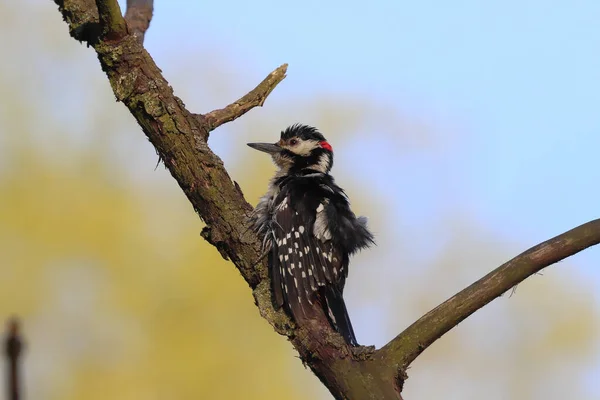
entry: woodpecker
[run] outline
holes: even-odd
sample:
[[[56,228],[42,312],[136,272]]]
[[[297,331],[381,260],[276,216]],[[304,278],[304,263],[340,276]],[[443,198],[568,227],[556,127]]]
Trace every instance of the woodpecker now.
[[[252,226],[263,240],[263,250],[267,255],[275,306],[282,307],[297,322],[312,318],[316,312],[324,312],[333,328],[352,346],[358,345],[342,295],[348,273],[349,257],[354,253],[375,243],[372,233],[367,229],[365,217],[358,217],[351,211],[349,201],[343,189],[336,185],[330,173],[333,163],[333,148],[316,128],[307,125],[295,124],[282,131],[280,139],[277,143],[247,143],[254,149],[270,154],[278,169],[275,175],[270,181],[267,193],[261,198],[251,217]]]

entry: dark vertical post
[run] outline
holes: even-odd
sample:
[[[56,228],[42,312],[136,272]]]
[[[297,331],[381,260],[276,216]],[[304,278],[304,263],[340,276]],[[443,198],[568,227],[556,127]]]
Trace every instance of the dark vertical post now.
[[[7,400],[20,400],[20,387],[19,364],[19,357],[21,354],[23,345],[20,336],[20,330],[18,318],[14,317],[8,321],[7,328],[7,332],[5,340],[5,354],[7,361]]]

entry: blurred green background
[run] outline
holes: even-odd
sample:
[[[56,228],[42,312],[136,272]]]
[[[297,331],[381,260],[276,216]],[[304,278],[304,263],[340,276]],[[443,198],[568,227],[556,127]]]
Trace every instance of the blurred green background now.
[[[16,314],[22,319],[27,345],[24,368],[28,399],[329,399],[329,394],[297,358],[293,348],[258,315],[250,291],[236,270],[198,236],[203,226],[174,180],[161,165],[155,170],[156,154],[123,104],[117,104],[93,52],[71,39],[52,1],[0,2],[0,317]],[[468,110],[439,109],[415,88],[399,102],[392,95],[402,84],[392,77],[398,64],[387,64],[380,81],[376,70],[359,70],[372,42],[379,38],[381,55],[404,37],[369,37],[366,32],[377,29],[376,20],[365,21],[363,42],[348,42],[353,30],[335,19],[361,15],[361,9],[338,4],[316,9],[338,22],[321,25],[317,34],[354,48],[355,65],[307,56],[300,62],[284,58],[292,53],[301,59],[303,46],[334,52],[328,43],[301,30],[311,31],[309,20],[267,2],[257,2],[251,11],[259,16],[268,9],[271,16],[300,32],[298,37],[283,37],[286,51],[248,43],[248,38],[225,36],[249,10],[233,7],[230,16],[192,5],[158,0],[145,44],[176,91],[193,113],[221,107],[247,92],[278,64],[290,62],[288,76],[263,107],[212,133],[210,143],[254,205],[274,170],[268,159],[247,149],[245,142],[275,140],[282,128],[296,121],[316,125],[336,149],[335,177],[350,195],[356,213],[368,215],[379,246],[355,257],[347,288],[348,303],[360,343],[382,345],[425,312],[524,249],[595,216],[536,231],[530,225],[490,222],[484,207],[508,215],[522,203],[541,201],[535,194],[507,199],[505,210],[477,197],[495,183],[472,184],[477,164],[469,154],[494,158],[499,149],[479,136],[488,134],[472,127]],[[596,256],[565,261],[520,285],[512,297],[504,296],[461,324],[424,353],[411,367],[404,391],[405,399],[597,399],[600,395],[598,282]],[[579,211],[557,202],[557,218]],[[535,210],[518,209],[521,221],[535,220]],[[194,14],[207,25],[181,24]],[[526,181],[540,176],[523,168],[520,172]],[[513,178],[497,171],[494,179],[505,182]],[[387,79],[394,84],[392,92],[381,89]],[[270,21],[255,22],[268,33]],[[561,174],[547,179],[560,187]],[[598,199],[581,190],[571,195]],[[507,162],[520,156],[503,153]],[[544,194],[544,205],[554,200]]]

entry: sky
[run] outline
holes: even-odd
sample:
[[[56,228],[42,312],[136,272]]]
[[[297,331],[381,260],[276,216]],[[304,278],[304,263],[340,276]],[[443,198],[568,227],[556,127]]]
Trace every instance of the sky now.
[[[456,186],[453,199],[478,217],[486,226],[530,246],[599,216],[599,169],[595,167],[600,125],[595,107],[600,103],[600,33],[597,29],[600,3],[593,1],[514,1],[492,2],[469,1],[439,2],[378,1],[369,3],[348,1],[282,3],[273,1],[247,2],[171,2],[167,5],[158,1],[145,45],[166,73],[177,60],[169,59],[169,42],[193,52],[216,43],[227,48],[214,49],[231,57],[249,59],[257,80],[280,64],[289,62],[288,78],[272,95],[276,102],[291,96],[308,98],[318,92],[345,93],[395,105],[408,114],[422,117],[427,123],[453,126],[443,131],[447,151],[443,154],[447,176],[434,176],[427,168],[409,169],[385,161],[394,157],[372,140],[369,146],[356,145],[352,157],[369,160],[357,172],[415,208],[415,225],[422,218],[437,218],[435,210],[428,212],[422,205],[439,206],[440,200],[428,202],[427,196],[435,195],[426,186],[441,185]],[[581,272],[600,286],[596,265],[600,255],[594,248],[579,256],[584,261]],[[379,171],[396,167],[396,179],[412,181],[415,195],[394,191],[390,176]],[[359,132],[358,141],[367,140],[378,132]],[[451,137],[460,130],[460,139]]]

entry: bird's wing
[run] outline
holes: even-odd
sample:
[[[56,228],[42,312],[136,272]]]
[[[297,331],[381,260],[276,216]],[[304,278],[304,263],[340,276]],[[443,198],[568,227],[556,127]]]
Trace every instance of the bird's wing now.
[[[342,272],[342,258],[338,249],[334,246],[324,220],[326,203],[318,206],[315,219],[296,211],[290,203],[290,196],[286,195],[276,206],[274,216],[275,223],[273,229],[273,251],[271,256],[273,281],[277,302],[287,303],[294,315],[306,315],[305,307],[312,304],[315,294],[319,287],[335,285],[340,279]]]

